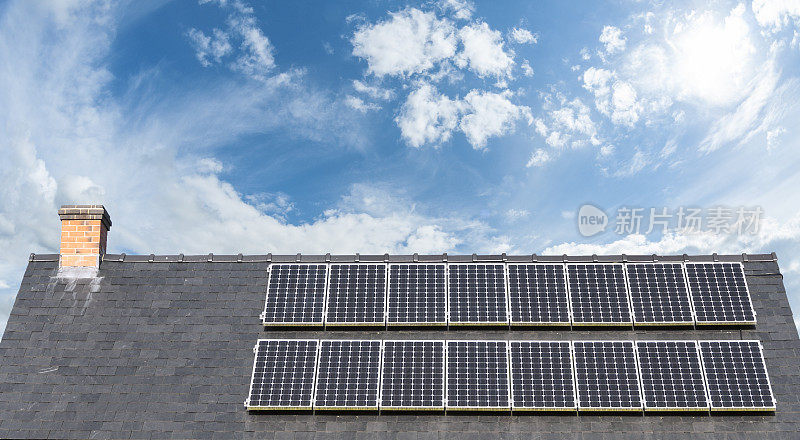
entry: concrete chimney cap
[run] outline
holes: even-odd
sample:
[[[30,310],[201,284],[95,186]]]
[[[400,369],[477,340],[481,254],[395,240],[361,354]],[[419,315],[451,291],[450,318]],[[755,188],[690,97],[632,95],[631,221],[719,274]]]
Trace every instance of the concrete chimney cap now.
[[[108,229],[110,229],[112,224],[109,213],[108,212],[103,205],[98,205],[62,205],[58,211],[58,215],[62,221],[67,220],[101,220],[102,224]]]

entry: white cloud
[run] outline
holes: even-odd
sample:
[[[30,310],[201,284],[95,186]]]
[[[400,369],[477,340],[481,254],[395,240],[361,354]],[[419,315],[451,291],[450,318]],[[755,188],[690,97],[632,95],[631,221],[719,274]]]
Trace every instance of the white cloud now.
[[[211,36],[207,36],[201,31],[193,28],[189,30],[188,35],[195,49],[197,58],[203,66],[207,67],[211,65],[212,61],[216,63],[220,63],[223,57],[231,53],[232,47],[229,42],[229,38],[227,34],[219,29],[213,29]]]
[[[353,86],[355,91],[365,94],[371,98],[384,101],[392,99],[394,97],[394,93],[392,90],[383,88],[378,86],[369,85],[359,80],[353,80]]]
[[[387,75],[407,75],[429,71],[438,63],[455,55],[457,42],[454,26],[449,20],[437,18],[433,12],[426,12],[413,8],[407,9],[389,14],[390,18],[372,25],[366,24],[358,28],[351,40],[353,47],[353,54],[366,60],[368,64],[368,72],[380,77]]]
[[[467,20],[471,18],[475,8],[474,4],[468,0],[439,0],[438,6],[445,11],[449,11],[453,13],[454,18],[462,20]]]
[[[637,99],[637,92],[629,82],[614,80],[614,73],[607,70],[590,67],[583,74],[583,87],[594,94],[596,107],[602,114],[610,117],[613,123],[632,126],[637,122],[642,111],[642,105]]]
[[[523,28],[518,28],[514,27],[509,33],[509,38],[510,40],[519,44],[536,44],[538,41],[538,35],[532,33],[528,30]]]
[[[767,144],[767,150],[770,151],[777,147],[783,134],[786,133],[786,129],[783,127],[776,127],[776,128],[768,131],[766,136]]]
[[[541,167],[552,159],[549,153],[543,149],[536,149],[531,155],[528,162],[527,161],[526,167],[530,168],[531,167]]]
[[[231,10],[226,21],[227,27],[225,31],[215,27],[210,35],[206,35],[203,31],[193,28],[189,29],[188,36],[195,50],[197,58],[205,68],[213,64],[221,64],[228,55],[237,54],[237,58],[229,63],[230,68],[258,80],[268,80],[271,71],[275,68],[274,47],[258,26],[253,9],[240,1],[216,1],[218,7]],[[237,40],[239,45],[238,51],[234,51],[231,40]],[[210,1],[201,1],[200,4],[213,3]]]
[[[462,27],[458,33],[464,49],[456,55],[455,62],[460,68],[468,67],[480,77],[491,76],[500,77],[511,77],[511,71],[514,65],[513,52],[504,50],[504,44],[499,31],[492,30],[485,21]]]
[[[427,83],[422,83],[415,90],[411,92],[400,110],[399,114],[395,120],[401,131],[401,135],[410,146],[417,147],[430,143],[436,144],[448,141],[458,123],[459,109],[459,103],[441,94],[431,85]]]
[[[776,32],[793,22],[797,25],[800,23],[800,0],[753,0],[752,5],[752,9],[758,23],[761,27],[769,28],[772,32]]]
[[[511,221],[515,221],[524,218],[528,217],[530,213],[528,210],[522,209],[512,209],[507,210],[505,214],[507,220]]]
[[[346,95],[344,103],[349,107],[353,109],[362,113],[365,113],[369,111],[379,110],[381,107],[374,103],[368,103],[361,99],[361,98],[350,95]]]
[[[598,41],[604,44],[606,53],[613,54],[624,50],[626,45],[626,40],[619,28],[612,26],[604,26]]]
[[[528,77],[532,77],[534,75],[534,71],[530,64],[528,60],[524,60],[520,67],[521,67],[524,76]]]
[[[522,117],[529,123],[533,123],[529,107],[515,105],[509,99],[511,92],[507,90],[501,93],[472,90],[463,100],[463,107],[464,115],[461,119],[459,126],[466,136],[468,141],[474,148],[479,149],[485,148],[488,138],[503,135],[513,130],[515,122]]]
[[[533,124],[536,132],[544,138],[546,143],[553,147],[562,147],[568,145],[578,147],[588,144],[599,145],[600,141],[597,137],[596,125],[591,118],[590,109],[578,98],[569,101],[561,94],[545,95],[543,109],[545,113],[543,117],[533,119]]]

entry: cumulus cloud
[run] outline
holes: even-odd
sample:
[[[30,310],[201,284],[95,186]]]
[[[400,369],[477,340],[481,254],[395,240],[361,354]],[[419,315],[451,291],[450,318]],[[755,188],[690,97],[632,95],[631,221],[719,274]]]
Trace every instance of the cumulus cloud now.
[[[374,103],[370,103],[366,102],[360,98],[351,95],[347,95],[345,99],[345,104],[349,107],[353,109],[362,113],[365,113],[369,111],[379,110],[381,107]]]
[[[543,137],[548,145],[552,147],[562,147],[568,145],[578,147],[588,144],[599,145],[600,141],[597,136],[597,128],[591,117],[591,110],[578,97],[568,101],[563,95],[557,94],[555,95],[545,95],[543,108],[545,112],[542,117],[534,118],[533,124],[537,133]]]
[[[359,80],[354,80],[353,83],[354,90],[360,93],[364,94],[373,99],[379,100],[383,100],[383,101],[392,99],[394,97],[394,93],[392,90],[373,85],[369,85]]]
[[[511,76],[511,70],[514,65],[513,52],[504,50],[504,44],[499,31],[493,30],[484,22],[468,25],[459,30],[459,36],[463,45],[463,49],[456,57],[455,62],[460,68],[468,67],[480,77],[493,76],[499,78]]]
[[[389,14],[389,19],[373,24],[365,24],[358,28],[352,38],[353,54],[367,61],[369,73],[379,76],[392,75],[407,75],[428,71],[438,63],[455,55],[457,42],[454,25],[448,20],[437,18],[433,12],[424,12],[415,8],[410,8]]]
[[[475,8],[474,4],[468,0],[440,0],[438,4],[440,8],[453,13],[454,18],[462,20],[467,20],[471,18]]]
[[[528,77],[532,77],[534,75],[534,71],[530,64],[528,60],[524,60],[520,67],[521,67],[524,76]]]
[[[612,26],[604,26],[598,41],[604,44],[606,53],[613,54],[624,50],[626,45],[626,40],[619,28]]]
[[[220,63],[223,57],[231,53],[232,47],[229,42],[229,36],[224,32],[215,28],[210,36],[206,36],[202,31],[193,28],[189,30],[188,35],[195,49],[197,58],[203,66],[207,67],[213,63]]]
[[[523,28],[513,28],[509,33],[509,38],[510,40],[519,44],[536,44],[538,41],[538,35],[532,33],[528,30]]]
[[[466,136],[468,141],[474,148],[479,149],[485,148],[488,138],[503,135],[513,130],[515,122],[521,118],[525,119],[529,124],[533,122],[529,107],[515,105],[508,99],[512,96],[510,91],[498,93],[473,90],[465,96],[463,109],[464,115],[461,120],[459,126]]]
[[[531,124],[532,120],[529,107],[515,105],[510,100],[512,93],[507,90],[499,93],[475,90],[470,91],[463,99],[453,99],[441,94],[430,83],[421,83],[415,90],[411,92],[402,107],[396,121],[403,138],[410,146],[419,147],[428,144],[438,145],[449,140],[453,132],[457,129],[464,133],[469,143],[476,149],[485,148],[489,138],[503,135],[513,130],[516,122],[521,118]]]
[[[773,32],[777,32],[786,26],[793,23],[797,26],[800,21],[800,1],[796,0],[753,0],[752,5],[752,9],[757,21],[760,26],[767,28]]]
[[[450,139],[452,132],[458,124],[460,106],[458,102],[438,93],[435,87],[427,83],[423,83],[411,92],[400,110],[399,114],[395,120],[401,131],[401,135],[410,146],[419,147],[425,144],[436,144],[444,142]]]

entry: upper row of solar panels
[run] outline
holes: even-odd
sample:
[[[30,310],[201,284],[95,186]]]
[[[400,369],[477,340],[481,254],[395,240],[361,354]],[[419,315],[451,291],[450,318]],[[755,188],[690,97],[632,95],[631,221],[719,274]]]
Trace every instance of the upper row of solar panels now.
[[[252,410],[285,409],[336,409],[563,410],[670,411],[703,410],[775,410],[775,404],[760,341],[433,341],[327,340],[260,340],[257,346],[249,395],[245,405]]]
[[[262,314],[263,325],[481,325],[686,325],[755,324],[756,319],[741,263],[714,262],[688,263],[425,263],[274,264],[270,266],[265,310]]]

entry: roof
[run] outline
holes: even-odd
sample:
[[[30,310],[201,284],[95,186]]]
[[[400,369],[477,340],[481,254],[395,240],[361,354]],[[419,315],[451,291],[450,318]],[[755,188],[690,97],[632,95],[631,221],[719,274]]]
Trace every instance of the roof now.
[[[731,255],[686,257],[693,261],[743,261],[747,280],[759,321],[755,328],[611,330],[527,329],[389,330],[265,331],[258,317],[264,306],[268,265],[272,262],[297,260],[297,255],[105,256],[95,278],[58,278],[58,255],[32,255],[0,345],[0,438],[296,438],[414,438],[419,439],[530,438],[533,432],[544,438],[688,438],[800,438],[800,343],[775,255]],[[244,408],[253,361],[253,347],[259,338],[380,339],[634,340],[673,339],[760,339],[778,407],[774,414],[724,415],[617,415],[373,414],[248,413]],[[653,261],[653,256],[566,257],[567,261]],[[386,256],[350,256],[330,256],[330,262],[384,261]],[[444,255],[389,256],[389,261],[443,261]],[[467,256],[447,256],[448,262],[502,260],[504,256]],[[526,256],[505,256],[508,261],[564,261],[564,257]],[[326,256],[299,256],[301,261],[326,261]],[[683,261],[685,256],[654,257],[660,261]]]

